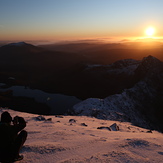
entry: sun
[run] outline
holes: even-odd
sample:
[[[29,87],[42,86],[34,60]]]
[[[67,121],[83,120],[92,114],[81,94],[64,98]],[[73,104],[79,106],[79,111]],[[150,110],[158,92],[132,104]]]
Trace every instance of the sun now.
[[[148,27],[145,31],[146,35],[149,36],[153,36],[155,32],[155,28],[151,27]]]

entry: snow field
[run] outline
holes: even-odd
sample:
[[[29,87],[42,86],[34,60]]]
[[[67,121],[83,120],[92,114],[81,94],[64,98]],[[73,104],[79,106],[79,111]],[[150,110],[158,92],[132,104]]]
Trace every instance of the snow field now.
[[[49,116],[42,116],[46,119],[38,120],[39,115],[20,112],[15,111],[7,109],[0,109],[0,113],[7,110],[13,117],[17,115],[24,117],[27,122],[27,126],[25,129],[28,133],[28,138],[23,147],[20,153],[24,155],[24,160],[20,161],[20,163],[97,163],[118,163],[141,163],[157,163],[161,163],[163,159],[163,138],[161,133],[154,131],[150,134],[147,129],[134,126],[129,123],[116,121],[102,120],[90,117],[82,116],[57,116],[57,117],[53,115]],[[108,127],[115,123],[119,126],[119,131],[109,131],[106,127]],[[103,129],[96,129],[99,127],[104,127]]]

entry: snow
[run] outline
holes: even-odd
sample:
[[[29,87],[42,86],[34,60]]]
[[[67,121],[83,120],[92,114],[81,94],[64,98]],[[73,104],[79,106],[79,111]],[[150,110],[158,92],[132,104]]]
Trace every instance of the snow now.
[[[138,103],[139,102],[137,102],[127,94],[126,90],[121,94],[117,94],[109,96],[103,99],[94,98],[90,98],[83,101],[73,106],[73,113],[76,115],[80,115],[93,116],[97,118],[111,120],[128,121],[133,123],[134,124],[145,127],[149,127],[147,123],[144,121],[144,117],[136,110],[135,111],[135,107],[137,107]],[[132,90],[136,89],[136,86],[131,89]]]
[[[16,42],[18,43],[13,43],[7,44],[10,46],[22,46],[27,44],[24,42]]]
[[[25,158],[19,163],[109,163],[151,163],[155,163],[162,162],[163,154],[163,139],[162,134],[156,131],[152,131],[152,133],[146,129],[134,126],[128,122],[124,122],[107,120],[102,120],[90,117],[84,116],[42,116],[45,118],[40,118],[39,115],[15,111],[9,109],[1,108],[0,113],[7,110],[12,116],[12,117],[17,115],[24,117],[27,122],[27,126],[26,129],[28,133],[28,137],[21,151]],[[111,126],[112,127],[117,125],[120,130],[108,130],[107,128]],[[101,127],[104,129],[96,129]]]
[[[151,128],[155,129],[160,130],[161,124],[160,122],[156,124],[150,122],[151,120],[152,119],[149,120],[146,115],[153,117],[157,117],[156,113],[155,115],[156,109],[159,113],[159,109],[155,108],[155,111],[151,112],[151,114],[149,110],[154,110],[155,104],[155,99],[160,95],[159,92],[160,90],[158,86],[159,86],[159,80],[155,83],[150,79],[146,80],[146,79],[140,81],[133,86],[133,87],[128,89],[124,89],[121,94],[117,94],[111,95],[103,99],[95,98],[90,98],[83,101],[73,106],[71,113],[74,115],[87,116],[92,116],[100,119],[115,120],[131,122],[135,125],[140,126],[146,128]],[[142,110],[146,111],[143,115]]]
[[[85,70],[86,71],[95,71],[99,73],[106,72],[108,74],[114,74],[118,75],[119,74],[134,75],[134,71],[136,70],[139,65],[141,61],[139,61],[131,59],[123,59],[125,60],[120,60],[108,65],[92,64],[93,65],[88,64]]]

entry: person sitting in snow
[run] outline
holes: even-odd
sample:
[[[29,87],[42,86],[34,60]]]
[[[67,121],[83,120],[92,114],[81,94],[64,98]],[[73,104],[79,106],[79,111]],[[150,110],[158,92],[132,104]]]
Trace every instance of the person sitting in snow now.
[[[26,123],[23,117],[16,116],[12,121],[12,119],[11,115],[6,111],[1,114],[0,129],[0,162],[12,162],[17,161],[23,159],[23,155],[19,155],[20,150],[26,140],[27,136],[27,132],[24,130],[22,130],[26,127]]]

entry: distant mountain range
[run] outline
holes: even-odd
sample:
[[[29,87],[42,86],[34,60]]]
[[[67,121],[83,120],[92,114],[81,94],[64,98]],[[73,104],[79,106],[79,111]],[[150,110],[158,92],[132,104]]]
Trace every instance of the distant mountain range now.
[[[131,87],[135,82],[132,76],[124,72],[120,74],[112,73],[112,68],[117,72],[116,66],[122,63],[117,62],[109,67],[106,65],[113,63],[119,59],[125,59],[127,58],[120,49],[112,49],[114,50],[118,50],[117,52],[112,54],[112,51],[106,51],[106,46],[112,46],[117,48],[121,45],[103,45],[95,44],[91,45],[87,43],[80,43],[71,45],[61,45],[66,46],[65,50],[53,50],[47,47],[40,47],[31,45],[24,42],[20,42],[18,43],[13,43],[5,45],[0,48],[0,82],[8,83],[8,78],[12,77],[16,79],[13,84],[20,84],[50,92],[57,92],[70,95],[75,95],[81,99],[85,99],[89,97],[105,97],[109,95],[121,92],[123,89]],[[80,49],[80,50],[72,52],[74,48]],[[65,51],[69,47],[72,51]],[[134,65],[140,61],[135,61]]]
[[[134,51],[134,49],[118,48],[122,45],[112,48],[107,49],[109,45],[91,45],[91,49],[89,44],[81,45],[76,45],[77,50],[73,52],[74,45],[69,46],[72,50],[66,51],[67,46],[63,51],[57,47],[53,47],[53,49],[44,46],[40,47],[31,45],[24,42],[12,43],[0,47],[0,83],[4,83],[9,87],[12,85],[24,85],[31,88],[35,88],[54,93],[58,93],[76,96],[84,101],[79,104],[75,105],[73,109],[69,113],[77,115],[87,115],[94,116],[98,118],[127,121],[131,121],[133,123],[142,127],[146,127],[163,131],[163,127],[162,126],[163,122],[162,118],[163,112],[163,63],[154,57],[146,54],[148,52],[160,52],[155,54],[161,56],[162,51],[159,46],[159,49],[145,50],[146,49]],[[143,56],[149,56],[142,59]],[[2,101],[5,98],[0,98]]]

